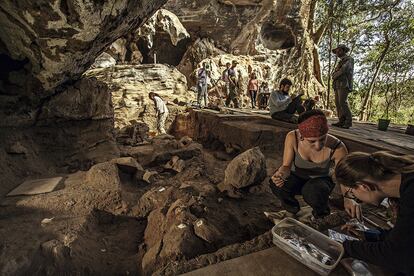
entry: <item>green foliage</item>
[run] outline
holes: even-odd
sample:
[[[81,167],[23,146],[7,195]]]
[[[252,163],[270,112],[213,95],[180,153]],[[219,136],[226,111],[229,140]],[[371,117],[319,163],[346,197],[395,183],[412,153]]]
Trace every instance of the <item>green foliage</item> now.
[[[319,46],[323,77],[326,82],[330,73],[328,69],[330,35],[334,46],[340,43],[346,43],[351,49],[350,55],[355,58],[355,73],[354,77],[355,91],[350,95],[349,100],[353,114],[359,114],[363,99],[367,94],[382,53],[386,53],[372,91],[367,110],[369,120],[375,121],[379,118],[388,117],[394,123],[405,124],[409,122],[413,123],[414,102],[414,3],[410,0],[347,0],[330,2],[326,0],[319,0],[315,19],[316,25],[325,24],[332,22],[332,33],[327,32]],[[331,69],[334,68],[335,58],[332,57]],[[329,18],[329,10],[331,6],[333,17]],[[330,107],[334,106],[331,98]],[[385,47],[389,41],[389,48]]]

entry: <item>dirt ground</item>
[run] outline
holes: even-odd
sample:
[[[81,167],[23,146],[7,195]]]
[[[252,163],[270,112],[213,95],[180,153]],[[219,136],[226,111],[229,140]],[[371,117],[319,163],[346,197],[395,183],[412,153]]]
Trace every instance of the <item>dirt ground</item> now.
[[[0,275],[54,275],[58,274],[95,275],[174,275],[272,246],[269,231],[273,225],[264,215],[264,211],[275,211],[280,209],[280,204],[270,191],[267,177],[263,182],[240,191],[241,198],[231,198],[218,190],[217,185],[223,181],[225,168],[233,157],[223,152],[206,149],[194,142],[185,145],[170,137],[165,139],[155,139],[149,143],[135,147],[125,147],[121,152],[126,157],[95,165],[88,172],[80,171],[66,176],[65,181],[54,192],[31,196],[6,197],[2,200],[0,206]],[[180,173],[164,167],[172,155],[177,155],[184,161],[185,167]],[[271,174],[279,161],[275,159],[267,159],[267,174]],[[146,181],[141,174],[145,172],[152,172]],[[133,156],[139,156],[141,165],[136,163]]]

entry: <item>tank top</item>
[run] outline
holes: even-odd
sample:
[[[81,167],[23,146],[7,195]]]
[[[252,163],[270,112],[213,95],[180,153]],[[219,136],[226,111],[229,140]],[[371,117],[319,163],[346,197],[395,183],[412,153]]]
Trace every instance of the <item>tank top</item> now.
[[[329,158],[323,161],[318,163],[303,159],[301,155],[299,154],[298,149],[298,138],[295,130],[296,149],[294,152],[294,160],[291,167],[291,172],[298,176],[302,178],[308,179],[309,178],[326,177],[330,177],[330,170],[333,164],[332,156],[337,148],[341,143],[340,139],[335,138],[336,142],[332,146],[328,146],[331,150]]]

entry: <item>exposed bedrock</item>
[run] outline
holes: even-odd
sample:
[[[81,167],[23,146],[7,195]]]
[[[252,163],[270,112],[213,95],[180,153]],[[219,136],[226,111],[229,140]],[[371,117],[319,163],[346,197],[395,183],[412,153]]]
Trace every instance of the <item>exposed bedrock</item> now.
[[[79,79],[103,50],[118,38],[140,27],[166,0],[137,1],[125,0],[102,1],[88,0],[81,1],[67,0],[14,1],[6,0],[0,3],[0,148],[2,161],[0,183],[0,197],[27,176],[50,175],[63,170],[88,169],[91,164],[104,161],[119,154],[114,140],[114,119],[112,101],[107,85],[95,79]]]
[[[91,64],[101,51],[119,37],[138,27],[156,11],[165,1],[161,0],[141,1],[94,1],[90,0],[80,1],[67,0],[63,1],[58,0],[52,1],[6,1],[0,3],[0,35],[1,41],[0,50],[4,58],[8,58],[17,63],[13,68],[8,68],[4,90],[9,91],[10,86],[19,86],[18,80],[26,80],[25,85],[43,88],[44,91],[37,91],[37,98],[45,95],[56,86],[69,80],[80,76]],[[26,88],[21,83],[19,88]]]
[[[58,93],[46,99],[43,103],[33,114],[34,121],[30,123],[19,116],[15,116],[14,120],[4,121],[2,122],[9,125],[1,127],[0,136],[0,157],[3,164],[0,168],[0,197],[26,177],[32,177],[49,175],[81,169],[85,170],[95,163],[102,162],[120,155],[113,134],[114,124],[114,119],[111,95],[106,84],[94,78],[81,80]],[[22,124],[25,127],[17,127]]]

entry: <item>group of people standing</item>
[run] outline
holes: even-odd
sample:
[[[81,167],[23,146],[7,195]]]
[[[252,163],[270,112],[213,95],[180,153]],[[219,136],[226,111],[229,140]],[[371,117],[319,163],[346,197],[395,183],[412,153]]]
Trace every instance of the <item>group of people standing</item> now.
[[[251,107],[254,108],[259,107],[260,109],[264,109],[267,107],[268,99],[270,94],[268,84],[267,82],[262,82],[262,84],[259,83],[256,72],[252,71],[250,75],[249,81],[247,87],[247,92],[251,101]],[[236,67],[238,63],[237,61],[233,60],[232,63],[226,63],[226,69],[222,73],[222,80],[224,81],[225,85],[224,93],[226,97],[225,105],[229,106],[232,101],[235,108],[239,108],[238,96],[239,82],[238,78],[236,76]]]

